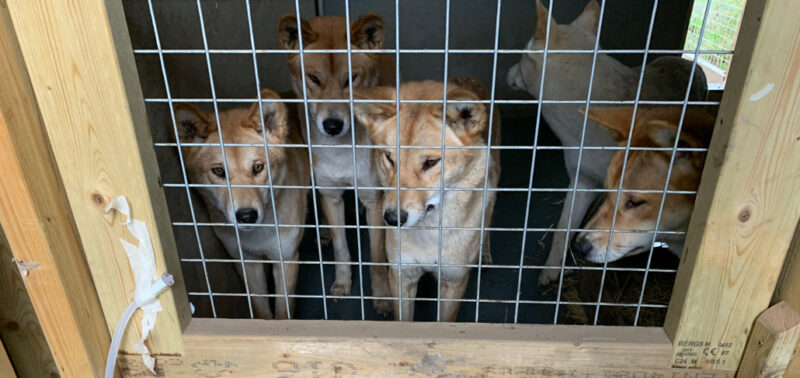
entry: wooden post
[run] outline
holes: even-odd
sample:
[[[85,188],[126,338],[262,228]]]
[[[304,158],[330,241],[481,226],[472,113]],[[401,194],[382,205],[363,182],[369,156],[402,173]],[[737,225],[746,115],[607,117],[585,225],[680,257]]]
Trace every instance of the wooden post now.
[[[738,375],[742,377],[780,377],[787,370],[787,366],[793,355],[800,336],[800,315],[787,302],[783,301],[771,307],[759,316],[751,332],[741,363]]]
[[[717,121],[665,323],[665,328],[674,344],[672,365],[679,367],[730,369],[738,365],[754,320],[768,306],[800,213],[800,120],[800,22],[800,9],[794,0],[749,0],[746,7],[729,78]]]
[[[105,316],[105,323],[109,330],[113,330],[124,309],[134,298],[134,277],[125,252],[119,240],[122,236],[136,243],[118,221],[109,221],[104,216],[104,208],[112,198],[123,194],[129,200],[133,217],[145,223],[151,234],[158,272],[168,271],[175,276],[176,285],[159,297],[163,307],[149,340],[151,351],[156,354],[183,353],[181,332],[191,316],[163,192],[159,185],[160,180],[127,28],[120,0],[45,1],[9,0],[8,6],[41,112],[56,164]],[[132,323],[137,332],[127,332],[121,351],[134,352],[133,344],[138,338],[141,323],[137,314]]]
[[[796,229],[792,243],[789,249],[789,254],[786,259],[781,277],[773,297],[773,302],[784,301],[792,307],[796,312],[800,313],[800,221]],[[798,341],[794,355],[785,371],[800,373],[800,341]]]
[[[66,377],[91,376],[102,376],[106,354],[110,339],[103,314],[80,245],[57,173],[54,169],[44,129],[7,9],[0,0],[0,102],[0,161],[2,165],[2,178],[0,182],[0,221],[14,257],[25,269],[24,283],[61,375]]]
[[[0,376],[12,378],[17,376],[9,358],[2,342],[0,339]]]
[[[2,230],[0,230],[0,338],[4,342],[8,354],[12,361],[18,374],[24,377],[52,377],[58,375],[58,369],[54,361],[29,295]]]

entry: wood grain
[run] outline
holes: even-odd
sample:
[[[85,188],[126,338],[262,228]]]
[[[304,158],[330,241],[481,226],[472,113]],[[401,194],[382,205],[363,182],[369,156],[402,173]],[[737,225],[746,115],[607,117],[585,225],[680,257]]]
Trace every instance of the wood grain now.
[[[174,275],[176,284],[160,296],[163,309],[148,342],[154,353],[182,353],[181,330],[190,317],[187,298],[162,190],[159,186],[159,176],[129,39],[120,0],[93,0],[48,2],[21,0],[9,0],[8,5],[51,145],[57,166],[104,313],[107,330],[113,330],[124,309],[134,296],[133,274],[119,239],[126,238],[136,243],[117,220],[109,221],[104,216],[104,208],[112,198],[122,194],[129,199],[133,216],[147,225],[152,238],[158,272],[168,271]],[[123,340],[122,351],[132,352],[141,324],[137,313]]]
[[[683,377],[733,377],[733,371],[704,375],[709,372],[669,369],[669,355],[672,347],[662,328],[514,325],[460,323],[361,322],[345,321],[286,321],[194,319],[183,335],[186,352],[182,357],[159,357],[158,373],[169,377],[208,376],[276,376],[297,377],[320,376],[485,376],[637,376],[648,377],[676,373]],[[124,357],[121,362],[124,376],[135,376],[143,372],[140,359]]]
[[[19,261],[36,264],[39,268],[29,271],[24,283],[45,335],[60,374],[67,377],[102,376],[110,335],[86,264],[57,172],[53,168],[53,161],[36,101],[23,61],[7,8],[0,6],[0,84],[0,149],[0,159],[3,163],[0,184],[0,222],[14,257]]]
[[[58,377],[58,370],[47,343],[22,279],[2,230],[0,230],[0,338],[6,346],[6,350],[20,376],[25,377]]]
[[[782,377],[787,371],[787,367],[795,351],[795,347],[800,339],[800,315],[787,302],[782,301],[768,309],[759,316],[751,332],[741,363],[738,373],[740,377]]]
[[[2,340],[0,340],[0,377],[4,377],[13,378],[17,377],[13,366],[8,356]]]
[[[795,232],[793,240],[789,249],[789,253],[785,261],[783,271],[773,298],[773,303],[784,301],[790,305],[796,312],[800,313],[800,223],[799,221]],[[794,356],[791,360],[787,368],[787,372],[792,372],[800,377],[800,341],[798,341]]]
[[[675,344],[672,365],[683,367],[729,369],[737,366],[755,318],[768,306],[800,213],[800,104],[800,9],[794,0],[750,0],[747,4],[726,90],[719,113],[687,237],[665,325],[666,330]],[[708,348],[716,348],[720,353],[714,357]]]

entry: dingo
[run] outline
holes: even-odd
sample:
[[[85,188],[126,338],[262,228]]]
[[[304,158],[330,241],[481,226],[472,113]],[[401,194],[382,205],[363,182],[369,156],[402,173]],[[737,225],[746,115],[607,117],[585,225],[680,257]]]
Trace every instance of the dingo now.
[[[348,72],[347,53],[309,53],[304,55],[306,92],[309,99],[349,99],[347,92],[351,75],[353,86],[357,88],[375,86],[385,81],[392,84],[395,80],[393,63],[383,54],[351,53],[352,73]],[[347,148],[321,148],[312,148],[314,178],[318,186],[352,186],[357,182],[359,187],[378,186],[369,149],[357,149],[356,154],[357,181],[354,177],[353,152]],[[308,110],[310,136],[308,135],[304,108],[299,106],[302,133],[305,140],[313,144],[340,145],[352,145],[352,129],[356,129],[356,145],[369,144],[369,134],[359,125],[351,125],[349,103],[309,103]],[[303,50],[338,49],[347,49],[347,27],[344,16],[316,17],[310,21],[302,20],[299,34],[295,15],[287,14],[278,21],[278,32],[281,45],[284,49],[299,49],[298,35],[302,35]],[[379,49],[383,46],[385,31],[384,21],[375,13],[369,13],[350,24],[352,49]],[[343,190],[329,189],[320,189],[322,208],[328,223],[333,226],[343,226],[345,222]],[[379,226],[383,225],[380,204],[380,192],[373,190],[358,190],[358,196],[366,209],[368,225]],[[336,278],[330,290],[333,296],[349,296],[351,289],[351,265],[336,265]],[[373,296],[384,297],[389,295],[385,266],[370,266],[370,274]],[[350,254],[343,228],[331,228],[331,233],[336,262],[350,262]],[[382,263],[386,261],[383,241],[384,233],[382,229],[369,229],[371,262]],[[290,53],[288,57],[294,91],[302,98],[303,92],[303,81],[299,53]],[[378,313],[386,316],[391,309],[389,302],[377,300],[372,303]]]
[[[303,234],[303,228],[280,228],[280,250],[274,227],[251,225],[275,223],[272,206],[276,206],[279,224],[302,224],[305,220],[307,190],[289,189],[274,189],[275,204],[271,202],[268,186],[267,162],[264,147],[225,147],[227,172],[224,165],[221,148],[217,145],[182,147],[190,181],[195,184],[226,185],[226,176],[232,185],[260,185],[256,187],[233,187],[231,193],[234,204],[230,201],[227,187],[208,187],[196,188],[205,202],[213,222],[231,223],[238,222],[242,256],[240,254],[234,228],[227,226],[214,226],[214,231],[232,258],[284,260],[285,286],[280,264],[273,264],[272,271],[277,294],[294,294],[298,270],[298,246]],[[214,114],[205,112],[190,104],[182,103],[175,105],[175,115],[181,143],[220,143],[220,133],[225,144],[263,144],[265,139],[271,144],[302,143],[297,127],[297,122],[284,104],[264,102],[260,112],[258,103],[249,108],[235,108],[219,113],[219,126]],[[273,184],[308,186],[310,180],[307,152],[302,149],[269,146],[269,166]],[[259,263],[245,264],[248,286],[252,294],[267,294],[267,284],[264,266]],[[252,297],[254,316],[267,319],[274,317],[267,297]],[[275,318],[286,319],[288,312],[284,298],[276,298]],[[266,89],[261,92],[264,99],[280,99],[276,92]],[[241,264],[236,263],[236,267],[242,276]],[[266,135],[262,134],[262,114]],[[290,308],[294,301],[289,298]]]
[[[398,254],[402,263],[429,264],[425,266],[405,266],[400,270],[394,265],[390,265],[389,286],[393,296],[398,297],[398,287],[405,302],[402,306],[402,320],[413,321],[413,300],[416,296],[418,281],[424,273],[436,274],[439,252],[439,207],[444,205],[442,226],[447,227],[480,227],[483,207],[483,191],[445,191],[443,197],[439,191],[441,174],[442,152],[440,148],[424,149],[401,149],[398,157],[396,149],[391,147],[384,150],[375,150],[374,157],[383,186],[396,186],[398,170],[401,187],[427,188],[431,190],[387,190],[383,199],[383,216],[388,225],[408,227],[417,226],[428,229],[401,229],[401,251],[397,250],[396,230],[390,229],[386,237],[386,249],[389,262],[396,265]],[[442,104],[400,104],[399,144],[405,145],[441,146],[443,118],[446,118],[445,142],[447,146],[485,146],[488,141],[489,110],[487,105],[474,103],[448,103],[446,113],[442,115]],[[483,188],[486,179],[490,188],[497,188],[500,172],[499,152],[491,150],[488,177],[484,176],[487,161],[485,149],[449,149],[445,151],[444,180],[446,188]],[[359,103],[355,108],[355,115],[369,130],[374,143],[391,146],[396,144],[396,105],[391,103],[371,104]],[[477,264],[481,231],[443,230],[441,244],[441,264]],[[441,298],[460,300],[466,288],[470,269],[463,267],[442,266],[441,271]],[[404,83],[400,89],[401,99],[426,100],[442,100],[444,83],[431,81]],[[448,84],[447,101],[473,101],[489,98],[483,86],[472,79],[460,79]],[[395,100],[395,88],[379,87],[354,91],[357,98]],[[441,321],[455,321],[460,303],[456,301],[441,302],[440,315]],[[484,225],[489,226],[497,193],[490,190],[487,194]],[[492,145],[500,144],[500,115],[495,110],[492,131]],[[488,245],[489,234],[484,234],[484,255],[489,256]],[[399,301],[394,301],[395,318],[399,319],[401,308]]]
[[[585,101],[588,93],[593,57],[593,53],[548,53],[543,99]],[[666,56],[657,59],[646,66],[640,99],[645,100],[684,100],[691,70],[691,62],[677,57]],[[634,100],[641,70],[629,68],[606,54],[597,53],[591,100]],[[572,49],[591,50],[595,47],[600,9],[599,3],[593,0],[585,8],[581,15],[570,24],[559,25],[551,19],[548,50],[568,50]],[[542,115],[563,146],[580,146],[584,118],[579,113],[580,104],[543,104]],[[573,187],[577,178],[577,188],[601,188],[610,158],[609,154],[593,152],[583,154],[579,176],[575,178],[579,153],[575,150],[564,150],[565,167],[570,179],[569,188]],[[543,53],[529,53],[523,55],[520,62],[510,69],[507,78],[510,86],[524,91],[538,97],[542,74]],[[575,196],[573,214],[570,220],[570,204],[574,194],[567,192],[557,229],[578,228],[592,200],[591,196],[582,194]],[[537,0],[536,32],[525,49],[544,50],[547,30],[548,10]],[[608,131],[593,122],[587,122],[584,141],[585,146],[615,146],[615,140]],[[564,256],[565,236],[554,233],[546,266],[560,266]],[[692,86],[690,100],[704,100],[708,89],[702,69],[696,69]],[[539,276],[539,285],[544,285],[558,278],[559,270],[543,270]]]
[[[615,230],[628,230],[649,231],[636,233],[615,231],[611,245],[607,250],[609,232],[581,232],[576,235],[572,250],[576,257],[582,257],[595,263],[612,262],[621,258],[650,250],[662,193],[623,193],[620,198],[615,225]],[[630,144],[634,147],[673,147],[682,110],[682,106],[666,106],[662,107],[639,107]],[[626,190],[663,190],[671,157],[671,151],[654,151],[630,150],[628,156],[622,188]],[[675,158],[667,190],[680,191],[696,191],[699,185],[706,154],[705,152],[679,152]],[[715,121],[714,117],[703,109],[688,107],[680,135],[679,148],[707,148]],[[686,231],[694,205],[695,195],[679,194],[666,194],[658,231]],[[590,108],[589,117],[606,127],[614,134],[622,146],[628,139],[633,108],[629,106],[619,107],[600,107]],[[617,196],[617,192],[608,192],[598,210],[587,223],[586,229],[610,229]],[[607,170],[605,188],[616,190],[619,186],[624,155],[624,151],[615,151]],[[659,236],[657,240],[666,242],[671,252],[680,256],[686,235],[664,234]]]

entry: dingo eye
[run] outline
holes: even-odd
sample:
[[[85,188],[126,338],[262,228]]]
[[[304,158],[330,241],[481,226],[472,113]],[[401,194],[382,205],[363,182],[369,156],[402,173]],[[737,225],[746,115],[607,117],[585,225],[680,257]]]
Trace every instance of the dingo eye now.
[[[630,209],[638,207],[645,203],[647,201],[642,200],[638,200],[630,199],[626,202],[625,207],[626,209]]]
[[[438,164],[438,162],[442,159],[438,158],[429,158],[423,163],[422,170],[426,171]]]
[[[211,169],[211,172],[215,175],[221,178],[224,178],[225,176],[225,170],[221,167],[215,167]]]
[[[311,80],[314,84],[319,85],[321,85],[321,82],[317,76],[312,74],[308,74],[310,75],[307,75],[309,80]]]
[[[254,174],[258,174],[263,171],[264,167],[264,164],[259,162],[254,164],[252,169]]]
[[[395,166],[394,162],[391,157],[389,153],[384,153],[384,157],[391,167],[393,167]]]
[[[343,85],[345,88],[349,86],[349,80],[347,79],[345,79],[343,83]],[[353,76],[352,74],[352,79],[351,79],[354,84],[355,84],[356,80],[358,77],[357,73],[356,75],[355,73]]]

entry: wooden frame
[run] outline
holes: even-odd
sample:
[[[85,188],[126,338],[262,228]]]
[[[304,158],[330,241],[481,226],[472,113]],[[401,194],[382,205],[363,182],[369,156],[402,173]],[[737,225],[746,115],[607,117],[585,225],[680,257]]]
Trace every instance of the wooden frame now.
[[[747,337],[758,315],[767,308],[800,214],[800,177],[796,173],[800,163],[800,25],[800,11],[791,0],[749,0],[726,93],[723,99],[665,328],[306,321],[215,320],[189,318],[185,290],[180,284],[160,298],[164,307],[150,340],[159,372],[169,375],[320,375],[433,374],[476,375],[680,374],[684,376],[733,375],[741,360]],[[99,375],[111,329],[133,295],[132,274],[118,239],[127,236],[119,224],[105,220],[101,210],[114,195],[125,194],[132,204],[134,216],[147,224],[153,236],[159,271],[168,270],[182,281],[155,160],[120,0],[65,2],[0,0],[0,56],[9,68],[0,64],[1,80],[15,84],[0,89],[0,154],[10,164],[13,181],[2,181],[0,217],[16,259],[38,264],[25,283],[60,372],[66,376]],[[122,348],[121,371],[125,376],[143,373],[139,356],[127,354],[139,329],[134,326]]]

